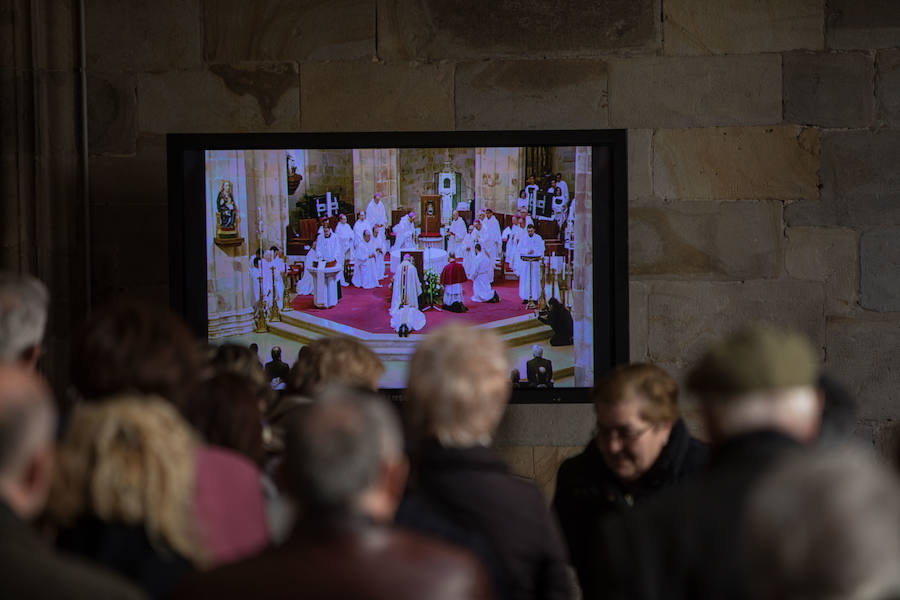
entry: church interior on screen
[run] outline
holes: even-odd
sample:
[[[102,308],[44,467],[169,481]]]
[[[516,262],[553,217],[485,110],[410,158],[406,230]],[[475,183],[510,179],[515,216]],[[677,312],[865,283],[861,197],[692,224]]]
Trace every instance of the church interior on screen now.
[[[513,385],[523,387],[589,386],[593,385],[591,171],[591,147],[233,150],[206,152],[206,187],[208,298],[208,337],[214,343],[258,344],[261,360],[268,363],[272,347],[280,347],[283,361],[294,362],[300,347],[322,336],[344,333],[364,341],[385,363],[382,388],[404,388],[407,363],[420,336],[453,321],[496,330],[510,346]]]

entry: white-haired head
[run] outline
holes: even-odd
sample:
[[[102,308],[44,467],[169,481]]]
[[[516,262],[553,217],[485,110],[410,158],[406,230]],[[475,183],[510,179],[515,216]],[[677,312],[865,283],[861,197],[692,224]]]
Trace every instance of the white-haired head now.
[[[533,357],[537,358],[542,357],[543,353],[543,348],[539,345],[536,344],[532,346],[532,351]]]
[[[37,361],[46,326],[49,296],[46,286],[33,276],[10,273],[0,273],[0,362],[20,362],[32,367]]]

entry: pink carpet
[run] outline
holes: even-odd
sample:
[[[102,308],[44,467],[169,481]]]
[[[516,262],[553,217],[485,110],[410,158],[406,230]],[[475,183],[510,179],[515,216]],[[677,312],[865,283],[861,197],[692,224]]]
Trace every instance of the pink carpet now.
[[[381,280],[381,287],[367,290],[350,286],[342,288],[342,297],[337,306],[330,309],[320,309],[315,307],[311,296],[297,296],[292,303],[292,308],[318,317],[330,320],[372,333],[394,333],[389,324],[390,286],[391,277],[388,276]],[[500,298],[500,302],[492,304],[471,302],[472,282],[468,281],[463,284],[464,303],[469,310],[465,313],[431,310],[425,311],[427,323],[425,328],[414,333],[424,333],[450,322],[460,322],[477,324],[499,320],[531,313],[521,303],[518,293],[518,280],[499,280],[492,285]]]

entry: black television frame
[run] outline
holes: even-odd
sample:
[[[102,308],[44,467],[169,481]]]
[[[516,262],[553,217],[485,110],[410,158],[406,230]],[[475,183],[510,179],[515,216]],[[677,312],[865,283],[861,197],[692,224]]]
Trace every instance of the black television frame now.
[[[598,148],[608,148],[610,164],[606,190],[597,176],[592,177],[593,273],[593,351],[595,380],[614,365],[627,362],[629,357],[627,227],[627,131],[622,129],[606,130],[462,131],[416,132],[255,133],[167,134],[167,153],[169,232],[170,300],[172,309],[181,314],[199,337],[206,340],[208,324],[206,282],[206,203],[186,202],[186,198],[205,198],[205,152],[209,150],[259,150],[305,148],[339,149],[382,148],[522,147],[527,146],[592,146],[592,175],[600,171]],[[545,389],[514,389],[511,403],[581,403],[590,401],[589,388],[561,387]],[[382,390],[394,399],[402,398],[402,389]]]

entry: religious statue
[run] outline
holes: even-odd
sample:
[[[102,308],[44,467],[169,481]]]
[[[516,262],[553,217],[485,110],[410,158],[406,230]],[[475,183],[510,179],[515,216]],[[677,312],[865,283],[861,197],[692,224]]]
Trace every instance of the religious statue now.
[[[240,219],[237,204],[234,198],[232,184],[230,180],[223,180],[216,198],[216,226],[215,243],[219,246],[235,246],[243,244],[243,239],[239,234],[238,224]]]

